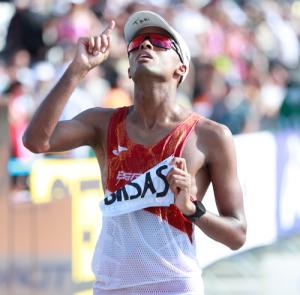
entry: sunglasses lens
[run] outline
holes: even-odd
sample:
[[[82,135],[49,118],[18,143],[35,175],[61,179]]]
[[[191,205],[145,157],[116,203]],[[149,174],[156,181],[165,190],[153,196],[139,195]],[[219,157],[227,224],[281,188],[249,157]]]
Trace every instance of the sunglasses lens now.
[[[141,35],[136,37],[128,44],[128,48],[127,51],[130,52],[139,47],[141,43],[145,40],[145,36],[143,35]]]
[[[172,43],[171,39],[167,36],[158,34],[150,34],[149,36],[151,44],[157,47],[163,48],[166,49],[171,49]]]
[[[166,49],[171,49],[172,47],[172,40],[167,36],[159,34],[149,33],[151,34],[146,34],[140,35],[136,37],[129,43],[127,51],[128,51],[128,53],[138,48],[142,42],[144,42],[145,39],[148,39],[152,45],[158,47]]]

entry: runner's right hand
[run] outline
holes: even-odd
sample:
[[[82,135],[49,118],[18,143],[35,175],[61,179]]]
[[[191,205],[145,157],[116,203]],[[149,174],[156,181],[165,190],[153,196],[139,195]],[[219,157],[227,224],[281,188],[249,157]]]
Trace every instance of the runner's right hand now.
[[[112,19],[109,24],[103,32],[99,36],[87,37],[83,37],[78,40],[75,56],[72,63],[78,71],[87,72],[107,59],[109,55],[110,45],[111,33],[115,26],[115,23]]]

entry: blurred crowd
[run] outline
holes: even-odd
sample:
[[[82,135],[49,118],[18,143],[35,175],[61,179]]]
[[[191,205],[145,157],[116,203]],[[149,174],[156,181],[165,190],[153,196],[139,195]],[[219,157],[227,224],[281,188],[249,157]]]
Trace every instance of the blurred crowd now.
[[[34,156],[21,144],[21,137],[35,109],[60,77],[73,56],[76,43],[79,37],[99,34],[110,19],[116,19],[116,28],[113,33],[111,54],[109,59],[89,73],[72,95],[60,119],[69,119],[85,109],[92,107],[117,107],[131,104],[133,85],[127,74],[128,64],[125,42],[123,36],[123,27],[128,15],[137,10],[148,9],[160,13],[181,33],[188,43],[192,56],[189,76],[179,89],[178,96],[180,103],[198,113],[228,126],[234,134],[264,130],[279,130],[283,128],[300,128],[300,74],[299,70],[300,46],[300,1],[242,0],[135,0],[17,0],[15,1],[0,1],[0,104],[8,105],[12,157],[24,158]],[[89,156],[91,152],[87,147],[63,155],[65,156],[80,157]]]

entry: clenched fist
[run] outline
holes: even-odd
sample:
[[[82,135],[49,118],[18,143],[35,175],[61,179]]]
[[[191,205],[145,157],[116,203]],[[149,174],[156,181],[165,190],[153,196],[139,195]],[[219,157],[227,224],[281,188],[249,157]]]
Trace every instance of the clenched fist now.
[[[167,175],[167,179],[169,183],[171,191],[174,193],[175,199],[175,204],[182,213],[186,215],[191,215],[195,213],[196,208],[191,199],[191,193],[190,195],[191,187],[191,176],[188,171],[186,165],[186,160],[183,158],[175,157],[171,163],[174,167]]]
[[[87,37],[83,37],[78,40],[77,47],[74,59],[73,58],[72,64],[76,69],[76,70],[81,72],[86,73],[90,70],[96,66],[100,64],[105,60],[106,60],[109,54],[111,37],[111,33],[115,26],[115,23],[112,19],[109,24],[103,32],[99,36]]]

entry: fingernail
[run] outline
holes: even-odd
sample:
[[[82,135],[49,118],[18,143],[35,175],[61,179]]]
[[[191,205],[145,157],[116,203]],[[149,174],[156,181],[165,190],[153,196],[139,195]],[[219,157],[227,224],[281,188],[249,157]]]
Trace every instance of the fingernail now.
[[[95,54],[95,56],[99,54],[99,52],[98,51],[94,51],[93,54],[94,56]]]

